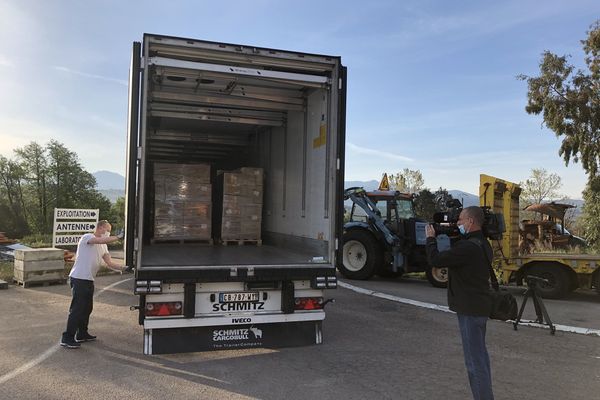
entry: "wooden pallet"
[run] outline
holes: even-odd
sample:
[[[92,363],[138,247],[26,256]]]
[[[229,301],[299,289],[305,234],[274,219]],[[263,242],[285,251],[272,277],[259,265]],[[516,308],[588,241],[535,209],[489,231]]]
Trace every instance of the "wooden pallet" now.
[[[251,245],[262,246],[262,240],[260,239],[221,239],[220,241],[222,245],[226,246],[231,245],[236,245],[240,246],[247,245]]]
[[[184,238],[151,238],[151,244],[181,244],[190,243],[209,246],[214,244],[214,239],[206,239]]]
[[[48,286],[52,284],[66,284],[67,280],[68,279],[62,279],[43,281],[22,281],[18,279],[13,278],[13,282],[22,287],[25,288],[32,286],[44,286],[44,287]]]

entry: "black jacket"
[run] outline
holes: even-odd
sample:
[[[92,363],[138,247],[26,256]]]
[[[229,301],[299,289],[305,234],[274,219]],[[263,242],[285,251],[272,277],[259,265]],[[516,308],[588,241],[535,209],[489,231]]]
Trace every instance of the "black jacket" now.
[[[492,260],[493,252],[491,246],[480,231],[469,232],[462,240],[453,244],[450,250],[438,252],[436,238],[428,238],[426,245],[427,256],[430,265],[436,267],[447,267],[449,276],[448,281],[448,305],[451,310],[461,314],[476,316],[489,316],[491,309],[490,287],[489,280],[490,276],[488,262],[484,255],[483,248],[487,253],[488,259]],[[477,240],[482,246],[472,242]]]

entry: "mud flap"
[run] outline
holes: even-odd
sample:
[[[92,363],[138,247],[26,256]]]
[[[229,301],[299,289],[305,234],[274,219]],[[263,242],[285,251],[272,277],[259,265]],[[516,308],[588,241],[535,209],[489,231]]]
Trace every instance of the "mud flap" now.
[[[165,354],[204,351],[262,347],[273,348],[304,346],[322,343],[322,321],[274,323],[268,324],[239,325],[182,328],[150,329],[144,330],[144,354]]]

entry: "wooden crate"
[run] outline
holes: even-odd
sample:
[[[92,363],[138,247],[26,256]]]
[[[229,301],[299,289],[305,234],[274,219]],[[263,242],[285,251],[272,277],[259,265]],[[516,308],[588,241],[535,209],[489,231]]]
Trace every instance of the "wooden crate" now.
[[[26,287],[32,284],[46,284],[56,282],[66,283],[66,278],[64,272],[65,263],[64,262],[64,251],[60,249],[50,248],[44,248],[40,249],[21,249],[15,250],[14,271],[14,281],[23,286]]]

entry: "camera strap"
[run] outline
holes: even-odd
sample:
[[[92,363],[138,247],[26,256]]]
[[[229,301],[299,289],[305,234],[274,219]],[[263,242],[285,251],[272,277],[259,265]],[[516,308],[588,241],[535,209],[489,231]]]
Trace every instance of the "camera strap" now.
[[[473,243],[477,245],[482,251],[487,262],[489,271],[491,284],[493,288],[495,291],[499,291],[499,285],[494,271],[493,270],[491,262],[482,244],[479,239],[475,238],[469,238],[468,241]]]

